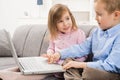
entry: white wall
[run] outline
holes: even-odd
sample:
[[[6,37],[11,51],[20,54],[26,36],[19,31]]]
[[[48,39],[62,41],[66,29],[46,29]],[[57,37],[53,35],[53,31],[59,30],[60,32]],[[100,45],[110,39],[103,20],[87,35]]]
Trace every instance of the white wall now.
[[[46,0],[44,0],[44,4],[46,5],[42,6],[44,5],[37,5],[37,0],[0,0],[0,29],[4,28],[8,30],[8,32],[9,30],[11,34],[13,34],[15,29],[20,25],[27,24],[33,24],[31,23],[36,24],[44,23],[47,21],[43,18],[47,18],[47,13],[49,8],[48,7],[50,2]],[[45,2],[46,1],[48,2]]]
[[[0,0],[0,28],[6,28],[6,29],[11,31],[12,33],[13,31],[16,19],[16,17],[18,14],[17,13],[17,9],[14,2],[13,4],[12,2],[16,1],[14,0]]]
[[[75,17],[77,22],[80,21],[78,22],[84,21],[82,22],[89,21],[91,19],[90,16],[90,6],[93,6],[91,5],[90,4],[90,0],[43,0],[43,5],[37,5],[37,0],[0,0],[0,29],[3,28],[7,29],[12,34],[13,34],[15,29],[19,26],[25,24],[47,24],[47,20],[48,12],[51,6],[57,3],[60,3],[68,5],[68,6],[73,13]]]

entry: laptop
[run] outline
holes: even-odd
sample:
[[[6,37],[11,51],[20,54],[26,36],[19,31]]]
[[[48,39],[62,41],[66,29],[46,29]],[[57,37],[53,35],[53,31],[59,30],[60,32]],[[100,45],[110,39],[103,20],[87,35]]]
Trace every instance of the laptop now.
[[[7,38],[10,44],[11,54],[12,52],[13,57],[15,60],[15,61],[19,68],[22,73],[23,74],[27,75],[28,74],[42,74],[51,73],[60,72],[64,72],[65,71],[62,67],[61,65],[57,64],[50,64],[47,62],[47,58],[43,57],[38,57],[40,56],[36,57],[24,57],[18,58],[17,53],[16,55],[16,51],[12,42],[12,40],[10,36],[9,32],[5,31],[6,33]]]

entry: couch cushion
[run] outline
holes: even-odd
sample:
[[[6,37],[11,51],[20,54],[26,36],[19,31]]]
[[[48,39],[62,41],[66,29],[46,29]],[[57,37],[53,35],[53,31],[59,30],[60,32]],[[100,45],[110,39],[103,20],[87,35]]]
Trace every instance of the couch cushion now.
[[[11,53],[11,51],[9,46],[9,42],[6,36],[6,33],[4,29],[3,29],[1,30],[0,31],[0,56],[3,57],[8,56],[12,56]]]
[[[16,51],[18,55],[18,56],[22,57],[23,56],[39,56],[40,54],[41,46],[43,41],[43,37],[44,38],[47,27],[47,25],[39,25],[36,24],[32,25],[26,25],[18,27],[15,31],[13,37],[13,41]]]
[[[28,25],[23,25],[17,28],[16,29],[13,35],[13,40],[14,46],[16,50],[16,52],[18,56],[22,56],[23,55],[23,51],[26,38],[26,37],[29,33],[29,31],[30,31],[32,27]]]
[[[42,42],[41,48],[40,55],[46,53],[47,49],[49,45],[49,31],[47,30],[43,39],[43,44]]]
[[[41,46],[43,42],[43,38],[44,38],[47,26],[45,25],[33,25],[31,30],[30,31],[28,37],[27,35],[25,46],[24,44],[23,56],[39,56],[40,55],[41,47]]]

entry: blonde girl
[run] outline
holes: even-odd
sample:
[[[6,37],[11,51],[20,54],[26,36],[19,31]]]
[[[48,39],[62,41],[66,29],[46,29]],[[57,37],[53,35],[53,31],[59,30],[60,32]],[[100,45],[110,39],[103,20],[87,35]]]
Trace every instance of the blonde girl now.
[[[47,52],[48,55],[51,55],[55,53],[55,52],[59,52],[62,49],[72,46],[72,45],[82,43],[85,39],[85,35],[83,31],[77,27],[75,20],[71,12],[66,5],[61,4],[57,4],[55,5],[50,9],[48,17],[48,27],[50,34],[50,39],[49,46]],[[82,57],[78,59],[80,59],[80,61],[85,61],[86,57]],[[61,65],[62,62],[60,61],[59,60],[58,63],[60,62]]]
[[[49,46],[47,51],[47,55],[46,55],[48,58],[52,56],[55,52],[59,52],[61,50],[65,48],[67,48],[73,45],[81,43],[85,40],[85,35],[83,31],[77,27],[75,20],[71,12],[66,5],[61,4],[57,4],[52,7],[51,8],[48,15],[48,27],[50,34]],[[82,56],[84,57],[76,57],[75,59],[79,60],[80,61],[84,61],[86,60],[86,56]],[[56,77],[61,78],[61,74],[60,73],[58,74],[59,73],[55,74]],[[56,62],[59,64],[62,64],[64,60],[60,60]]]

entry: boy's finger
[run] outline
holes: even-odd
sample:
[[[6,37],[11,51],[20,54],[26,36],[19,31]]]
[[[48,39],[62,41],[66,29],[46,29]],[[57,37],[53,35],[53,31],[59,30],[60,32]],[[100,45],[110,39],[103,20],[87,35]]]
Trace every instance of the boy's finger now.
[[[71,67],[67,62],[67,64],[63,66],[63,69],[69,69]]]

